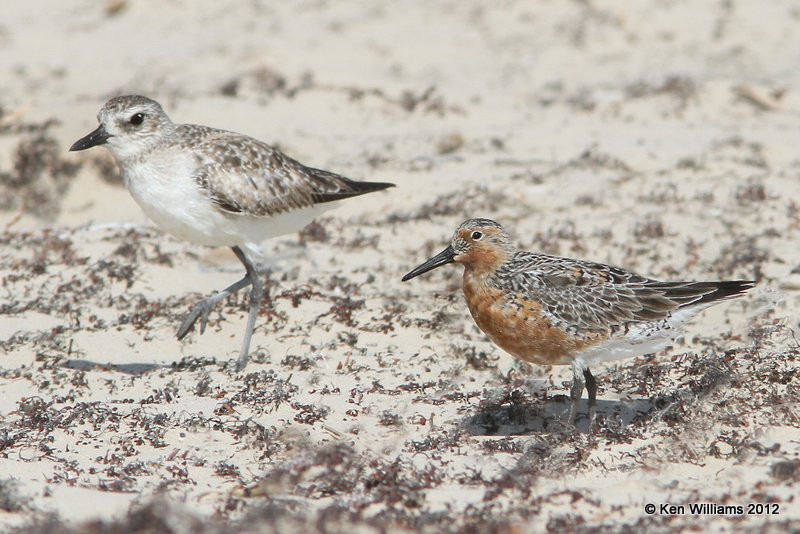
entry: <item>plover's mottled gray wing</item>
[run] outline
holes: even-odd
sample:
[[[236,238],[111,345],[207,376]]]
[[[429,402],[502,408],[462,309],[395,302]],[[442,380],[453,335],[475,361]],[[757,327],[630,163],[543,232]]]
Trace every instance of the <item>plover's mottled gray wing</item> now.
[[[229,213],[259,217],[267,217],[320,203],[343,199],[390,187],[394,184],[374,182],[357,182],[333,173],[308,167],[289,157],[272,147],[253,138],[232,132],[194,125],[179,125],[177,134],[198,159],[198,168],[195,178],[198,184],[207,191],[212,201],[222,210]]]
[[[502,280],[507,289],[520,296],[536,300],[552,318],[563,325],[582,331],[608,331],[629,323],[665,320],[677,309],[689,306],[708,304],[738,295],[754,286],[754,282],[744,281],[704,282],[666,282],[645,278],[625,270],[597,263],[523,252],[519,252],[497,272],[496,280]]]

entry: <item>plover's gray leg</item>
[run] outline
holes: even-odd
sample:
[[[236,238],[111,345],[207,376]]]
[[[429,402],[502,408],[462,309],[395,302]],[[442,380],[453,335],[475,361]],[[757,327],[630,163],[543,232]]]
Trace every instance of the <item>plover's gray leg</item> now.
[[[583,373],[589,398],[588,403],[589,411],[588,413],[590,426],[594,424],[596,420],[596,404],[597,384],[595,378],[587,367]]]
[[[236,368],[237,371],[241,371],[247,363],[249,352],[249,346],[263,297],[264,287],[257,270],[238,245],[231,248],[246,270],[246,276],[230,286],[218,292],[209,298],[202,301],[195,306],[179,327],[177,334],[179,340],[186,336],[199,318],[200,322],[200,333],[203,333],[207,324],[209,312],[223,299],[241,289],[250,285],[254,286],[250,295],[250,308],[245,335]]]
[[[177,337],[180,341],[189,333],[198,319],[200,319],[200,334],[204,333],[208,321],[208,317],[213,308],[223,299],[239,290],[252,284],[252,281],[249,274],[240,280],[210,297],[196,304],[181,324],[177,332]]]
[[[264,293],[264,286],[255,267],[239,247],[232,247],[235,254],[244,265],[247,272],[246,278],[249,278],[253,286],[250,295],[250,308],[246,330],[241,350],[236,366],[237,371],[243,370],[248,360],[249,354],[249,346]]]

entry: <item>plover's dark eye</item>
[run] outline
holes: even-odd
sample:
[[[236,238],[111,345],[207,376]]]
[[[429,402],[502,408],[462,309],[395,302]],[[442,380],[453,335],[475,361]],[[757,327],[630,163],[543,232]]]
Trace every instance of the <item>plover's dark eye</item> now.
[[[476,241],[481,239],[483,236],[483,234],[482,233],[478,231],[474,231],[471,236],[472,239]]]
[[[136,126],[141,125],[144,119],[144,114],[140,112],[141,113],[136,113],[130,117],[129,121],[131,124]]]

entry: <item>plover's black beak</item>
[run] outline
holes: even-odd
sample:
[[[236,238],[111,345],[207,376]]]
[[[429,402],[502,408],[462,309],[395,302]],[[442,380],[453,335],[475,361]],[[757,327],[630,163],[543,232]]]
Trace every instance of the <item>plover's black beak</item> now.
[[[402,279],[404,282],[446,264],[453,263],[455,254],[452,246],[448,246],[448,247],[416,268],[405,275]]]
[[[111,135],[106,131],[102,124],[100,126],[89,134],[75,142],[70,148],[69,151],[78,151],[85,150],[92,147],[105,144]]]

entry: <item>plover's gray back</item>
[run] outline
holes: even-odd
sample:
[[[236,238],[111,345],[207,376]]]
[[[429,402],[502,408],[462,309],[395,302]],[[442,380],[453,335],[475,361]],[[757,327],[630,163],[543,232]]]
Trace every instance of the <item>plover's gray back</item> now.
[[[325,203],[391,187],[392,184],[357,182],[336,174],[306,166],[268,145],[245,135],[201,126],[187,124],[178,126],[172,139],[180,149],[194,152],[198,157],[198,166],[195,178],[199,186],[208,192],[210,199],[223,211],[233,214],[260,217],[269,217],[295,209],[306,208],[316,204]]]

